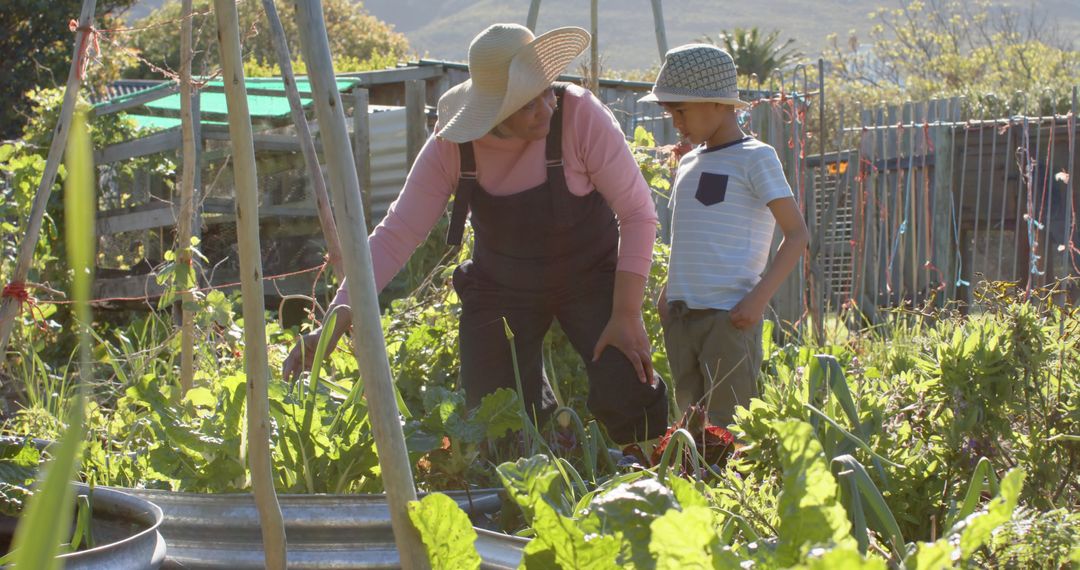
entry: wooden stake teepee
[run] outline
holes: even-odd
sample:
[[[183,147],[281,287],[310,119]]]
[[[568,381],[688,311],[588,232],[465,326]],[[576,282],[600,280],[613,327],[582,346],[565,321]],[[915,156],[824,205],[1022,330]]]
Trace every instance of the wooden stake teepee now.
[[[12,284],[24,284],[27,279],[39,237],[49,197],[67,145],[68,134],[82,81],[82,67],[85,46],[89,44],[97,0],[83,0],[75,37],[72,63],[67,80],[59,119],[52,138],[44,172],[37,189],[23,240],[20,243],[14,273],[7,281]],[[10,334],[14,326],[14,320],[21,308],[19,299],[5,296],[0,301],[0,368],[6,360],[6,349]]]
[[[324,178],[298,90],[295,84],[295,79],[291,63],[291,55],[283,28],[273,0],[261,0],[269,23],[272,40],[278,57],[281,74],[290,108],[290,113],[297,130],[297,135],[316,200],[318,217],[327,247],[328,259],[336,277],[340,280],[344,275],[341,259],[341,250]]]
[[[214,0],[219,39],[231,142],[235,190],[235,208],[239,249],[244,324],[245,356],[245,370],[247,381],[248,456],[253,492],[260,520],[266,568],[281,570],[286,568],[286,539],[283,518],[275,492],[270,451],[270,425],[268,391],[269,373],[265,332],[264,297],[260,251],[256,169],[252,130],[243,70],[237,12],[234,0]]]
[[[328,166],[329,180],[335,206],[334,213],[344,255],[343,259],[350,293],[354,350],[363,382],[391,517],[391,522],[402,568],[425,569],[429,567],[424,546],[408,515],[407,504],[416,497],[411,468],[404,439],[383,335],[357,173],[339,93],[335,86],[332,59],[320,0],[294,0],[304,56]]]

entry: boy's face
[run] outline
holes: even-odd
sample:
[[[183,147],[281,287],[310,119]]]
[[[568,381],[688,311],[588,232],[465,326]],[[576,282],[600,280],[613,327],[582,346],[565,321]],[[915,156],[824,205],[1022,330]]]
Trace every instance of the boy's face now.
[[[660,104],[667,115],[672,118],[675,128],[693,145],[698,145],[706,141],[730,120],[734,120],[734,109],[732,105],[709,102],[666,102]]]

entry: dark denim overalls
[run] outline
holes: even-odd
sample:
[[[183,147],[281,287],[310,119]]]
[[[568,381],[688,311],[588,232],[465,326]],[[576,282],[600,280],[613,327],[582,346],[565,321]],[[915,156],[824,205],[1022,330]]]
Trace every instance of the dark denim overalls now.
[[[555,317],[585,364],[590,384],[588,406],[616,442],[625,443],[659,436],[667,429],[667,390],[662,380],[654,387],[640,382],[630,361],[615,347],[607,347],[597,362],[592,362],[593,348],[610,317],[619,237],[615,216],[598,191],[580,197],[572,194],[567,187],[562,160],[562,100],[565,86],[556,85],[557,105],[546,141],[547,181],[539,186],[508,196],[492,196],[478,184],[472,143],[460,143],[461,169],[447,242],[460,245],[466,213],[470,210],[475,239],[472,259],[456,268],[452,281],[462,303],[460,338],[461,374],[469,406],[477,406],[483,396],[501,387],[516,387],[511,353],[503,325],[504,316],[513,332],[526,408],[541,421],[555,409],[556,402],[543,370],[542,348],[544,336]]]

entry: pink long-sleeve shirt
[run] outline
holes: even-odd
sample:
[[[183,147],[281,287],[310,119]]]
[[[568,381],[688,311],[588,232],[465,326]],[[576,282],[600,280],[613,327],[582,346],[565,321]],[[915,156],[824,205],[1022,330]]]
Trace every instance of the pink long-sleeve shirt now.
[[[563,127],[562,142],[564,166],[568,188],[574,195],[583,196],[596,189],[616,214],[620,234],[617,269],[648,277],[656,232],[657,218],[650,191],[611,112],[587,90],[571,84],[563,97]],[[460,171],[460,152],[457,144],[432,136],[427,140],[409,174],[401,193],[369,238],[377,289],[382,290],[400,270],[444,213],[450,197],[455,191]],[[514,138],[499,138],[489,134],[474,142],[478,181],[488,193],[498,196],[512,195],[540,185],[546,180],[545,140],[528,141]],[[348,304],[347,285],[343,281],[333,304]]]

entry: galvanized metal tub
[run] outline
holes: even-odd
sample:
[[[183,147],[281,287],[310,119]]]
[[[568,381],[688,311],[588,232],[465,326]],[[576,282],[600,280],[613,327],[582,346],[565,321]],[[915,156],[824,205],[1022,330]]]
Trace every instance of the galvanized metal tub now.
[[[166,559],[166,543],[158,530],[163,520],[162,510],[151,502],[116,489],[97,487],[90,493],[88,485],[76,484],[77,494],[91,494],[91,503],[93,511],[92,526],[97,547],[60,556],[67,570],[99,570],[104,568],[119,570],[157,570]]]
[[[386,502],[383,495],[278,495],[286,526],[288,567],[298,569],[391,569],[400,567]],[[264,558],[257,510],[251,494],[201,494],[148,490],[126,490],[158,505],[165,514],[162,532],[166,542],[168,555],[163,567],[180,569],[264,569]],[[517,569],[527,540],[477,528],[477,548],[483,560],[482,568],[494,570]],[[448,493],[468,512],[495,512],[501,507],[501,501],[496,490],[472,491],[469,498],[462,492]]]

